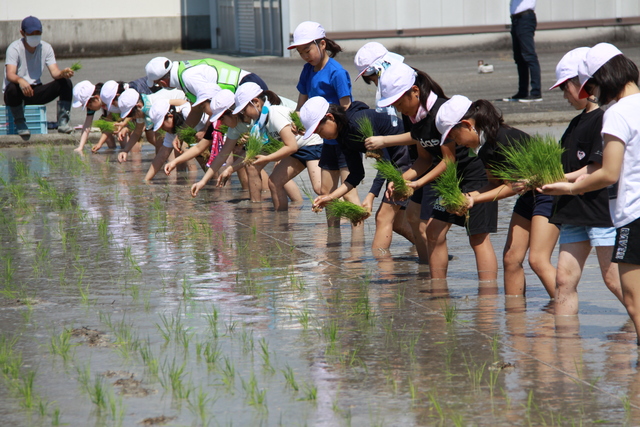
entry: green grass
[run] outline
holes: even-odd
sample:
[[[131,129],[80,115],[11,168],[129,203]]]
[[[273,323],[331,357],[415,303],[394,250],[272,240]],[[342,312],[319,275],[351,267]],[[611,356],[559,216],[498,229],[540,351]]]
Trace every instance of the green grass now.
[[[402,174],[391,161],[385,160],[379,160],[374,165],[374,167],[384,179],[394,184],[394,198],[402,200],[409,198],[414,192],[413,188],[409,187],[402,176]]]
[[[306,132],[306,130],[302,123],[298,113],[297,111],[292,111],[290,114],[290,119],[292,120],[293,126],[297,129],[295,129],[298,133],[302,133]]]
[[[243,161],[244,165],[251,165],[255,160],[257,155],[261,153],[264,145],[260,137],[253,135],[249,135],[246,142],[244,147],[245,149],[245,157]]]
[[[176,132],[179,140],[185,143],[190,146],[197,144],[196,135],[197,131],[193,128],[185,125],[185,126],[178,128]]]
[[[529,140],[521,142],[515,142],[511,145],[501,147],[501,152],[505,158],[504,163],[492,166],[491,173],[497,178],[506,181],[523,181],[527,183],[527,187],[537,188],[550,183],[566,180],[561,162],[561,157],[563,149],[552,136],[533,135]]]
[[[371,214],[363,207],[347,201],[339,200],[334,200],[326,205],[327,212],[330,217],[339,218],[345,218],[350,220],[353,225],[357,225],[367,219]]]
[[[70,69],[75,72],[81,70],[82,68],[82,66],[80,62],[79,61],[74,63],[70,66]]]
[[[449,211],[457,211],[466,206],[466,200],[460,188],[460,184],[463,179],[458,177],[457,170],[457,163],[449,159],[446,158],[442,160],[446,165],[446,169],[434,182],[432,187],[439,198],[439,203]]]

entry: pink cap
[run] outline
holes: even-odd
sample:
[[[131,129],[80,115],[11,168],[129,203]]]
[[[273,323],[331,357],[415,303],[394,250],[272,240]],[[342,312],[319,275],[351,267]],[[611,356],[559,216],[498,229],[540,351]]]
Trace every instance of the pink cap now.
[[[467,97],[460,95],[454,95],[440,107],[437,113],[435,122],[437,130],[442,134],[441,141],[441,145],[445,143],[449,133],[462,119],[469,109],[472,103]]]
[[[235,109],[233,110],[233,114],[237,114],[243,110],[247,106],[250,101],[260,95],[264,90],[257,84],[253,82],[248,82],[239,86],[236,91],[235,96]]]
[[[356,80],[367,71],[370,66],[378,60],[384,57],[389,51],[381,44],[377,42],[369,42],[361,47],[356,54],[354,58],[354,64],[359,73],[356,78]]]
[[[584,61],[586,55],[590,48],[586,47],[581,47],[572,50],[565,54],[556,66],[556,74],[557,82],[548,90],[551,90],[559,86],[563,83],[573,78],[578,76],[579,65]]]

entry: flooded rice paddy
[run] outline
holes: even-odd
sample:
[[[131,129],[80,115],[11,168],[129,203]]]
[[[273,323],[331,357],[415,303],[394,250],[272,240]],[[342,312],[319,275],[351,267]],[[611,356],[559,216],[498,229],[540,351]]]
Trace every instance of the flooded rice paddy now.
[[[187,190],[196,177],[185,172],[147,184],[142,181],[152,155],[147,150],[122,166],[111,152],[80,157],[67,148],[44,147],[29,149],[5,149],[0,155],[0,424],[7,426],[56,425],[85,426],[242,426],[595,425],[639,425],[640,380],[634,334],[623,308],[602,284],[595,257],[589,259],[580,288],[581,315],[557,320],[545,310],[548,298],[538,280],[527,267],[528,298],[504,298],[501,283],[477,283],[473,254],[461,228],[449,232],[451,260],[448,282],[433,283],[409,244],[396,235],[389,257],[374,258],[369,247],[374,229],[373,218],[353,233],[349,224],[328,231],[322,214],[312,213],[308,200],[283,213],[274,212],[270,202],[251,205],[235,180],[226,190],[207,188],[193,200]],[[500,231],[492,238],[497,251],[502,251],[512,200],[501,205]],[[359,191],[362,198],[373,175],[368,167],[368,179]]]

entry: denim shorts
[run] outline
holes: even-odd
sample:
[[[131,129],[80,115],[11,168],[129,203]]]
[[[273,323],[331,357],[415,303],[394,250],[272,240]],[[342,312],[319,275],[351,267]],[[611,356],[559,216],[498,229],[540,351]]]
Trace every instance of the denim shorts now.
[[[559,243],[562,244],[576,243],[578,242],[589,241],[592,247],[607,246],[613,246],[615,242],[616,231],[615,227],[599,227],[579,226],[567,224],[562,224],[560,234]]]
[[[304,146],[299,148],[297,152],[291,155],[291,157],[296,159],[300,161],[306,167],[307,161],[319,160],[320,158],[323,144],[315,144],[317,145]]]

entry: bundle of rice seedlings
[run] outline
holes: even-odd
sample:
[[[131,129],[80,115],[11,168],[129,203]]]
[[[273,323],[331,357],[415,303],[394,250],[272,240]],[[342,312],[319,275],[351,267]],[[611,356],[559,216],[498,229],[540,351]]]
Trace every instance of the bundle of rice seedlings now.
[[[160,139],[164,139],[165,135],[166,135],[166,131],[165,131],[161,128],[156,131],[156,137]]]
[[[491,170],[492,174],[497,178],[507,181],[521,181],[526,182],[528,188],[537,188],[547,184],[566,180],[561,162],[561,157],[563,149],[552,136],[535,135],[527,140],[515,143],[509,146],[503,146],[501,150],[505,158],[504,164],[495,165]]]
[[[371,214],[363,207],[347,201],[341,200],[334,200],[326,205],[327,212],[330,217],[339,218],[344,218],[349,219],[354,226],[355,226],[367,219]]]
[[[226,135],[228,131],[228,126],[223,124],[221,124],[216,130],[222,134],[222,135]]]
[[[367,138],[374,136],[373,126],[370,120],[367,116],[362,116],[356,120],[359,128],[358,131],[360,137],[363,143]],[[383,156],[382,150],[369,150],[365,152],[365,157],[369,158],[373,158],[376,160],[382,160]]]
[[[269,135],[269,139],[268,143],[264,144],[262,150],[263,153],[268,155],[274,153],[283,147],[284,147],[284,143],[281,141],[270,136]]]
[[[413,188],[409,187],[406,180],[402,177],[402,173],[398,170],[392,162],[388,160],[379,160],[374,164],[374,168],[379,171],[382,177],[394,184],[394,191],[393,193],[394,199],[403,200],[409,198],[414,192]]]
[[[196,129],[186,125],[179,127],[176,131],[179,140],[185,143],[189,146],[195,145],[197,141],[196,140],[196,133],[197,133]]]
[[[237,146],[244,147],[246,142],[246,138],[248,137],[249,133],[250,132],[245,132],[238,137],[236,144]]]
[[[82,66],[80,62],[74,62],[70,67],[71,70],[75,72],[80,70],[81,68],[82,70]]]
[[[261,138],[255,135],[249,134],[246,142],[244,146],[245,152],[245,157],[242,164],[248,165],[252,164],[255,160],[257,155],[261,153],[264,145]]]
[[[432,185],[433,190],[435,191],[439,198],[439,203],[448,211],[459,211],[466,206],[466,199],[461,190],[460,185],[462,178],[458,178],[457,171],[457,164],[455,161],[445,158],[444,160],[446,167],[445,171],[436,179]]]
[[[113,122],[106,120],[105,120],[101,118],[101,119],[94,121],[94,125],[99,128],[102,133],[112,133],[115,131],[115,127]]]
[[[293,111],[290,113],[290,117],[292,121],[296,131],[303,134],[306,130],[302,123],[298,113],[297,111]]]
[[[127,127],[132,131],[134,131],[136,126],[136,122],[132,120],[131,120],[127,122]]]
[[[305,195],[309,200],[312,204],[312,210],[313,212],[317,213],[322,211],[322,208],[315,206],[313,206],[313,203],[315,199],[313,194],[309,188],[304,180],[301,180],[302,183],[300,187]]]

